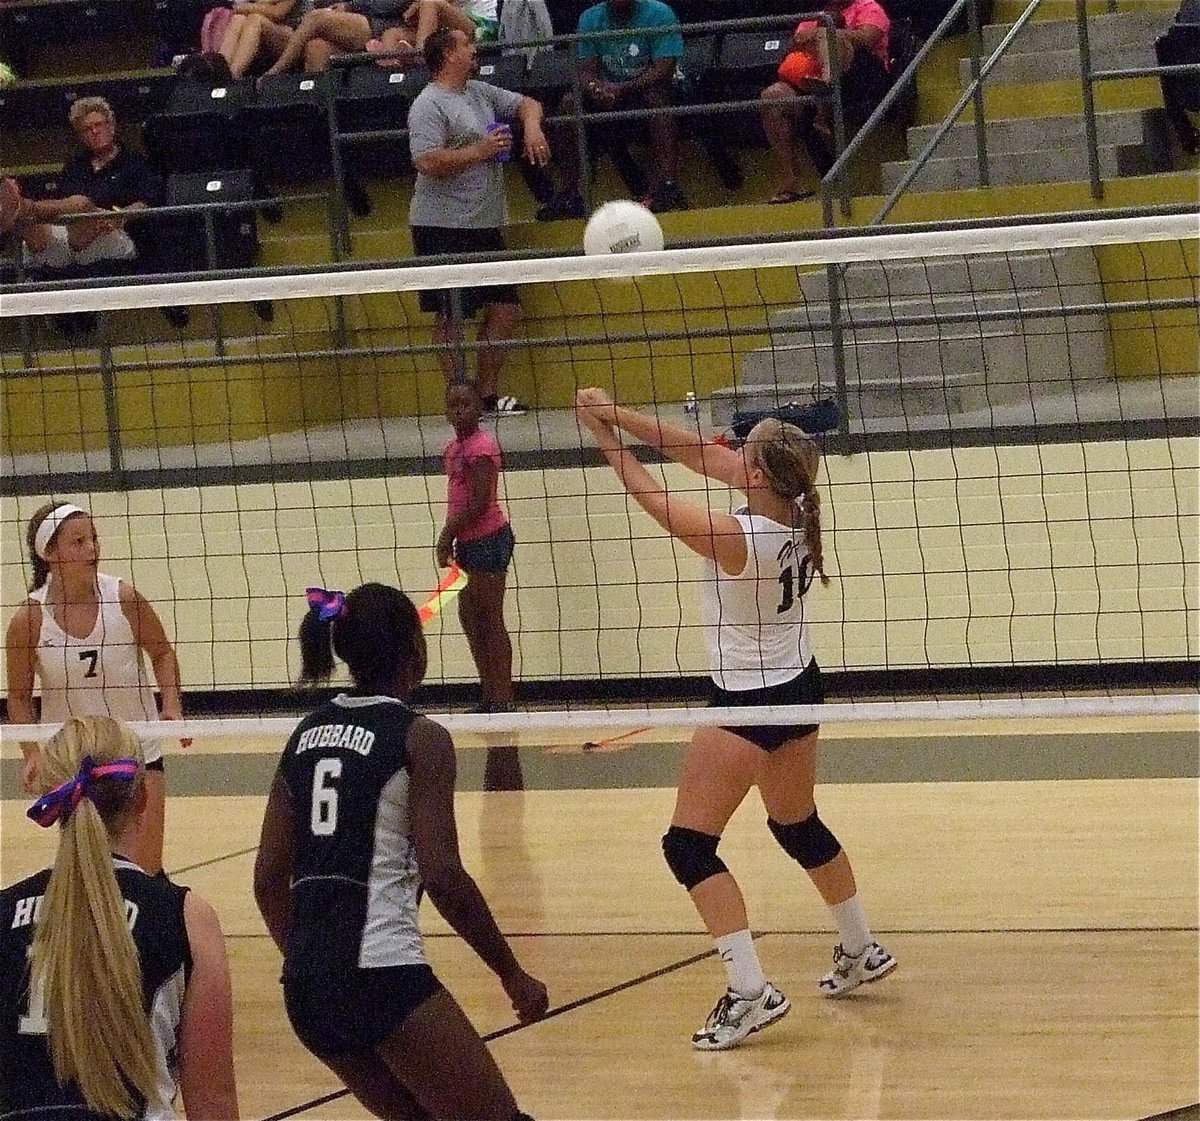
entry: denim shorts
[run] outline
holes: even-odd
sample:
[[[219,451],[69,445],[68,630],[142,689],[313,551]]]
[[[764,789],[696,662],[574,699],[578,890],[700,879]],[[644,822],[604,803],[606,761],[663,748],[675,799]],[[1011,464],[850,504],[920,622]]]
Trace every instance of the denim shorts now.
[[[814,658],[800,674],[786,682],[777,685],[747,690],[727,691],[712,683],[708,707],[763,706],[778,706],[796,704],[822,704],[825,698],[819,666]],[[798,739],[818,730],[820,724],[790,725],[770,725],[749,724],[734,726],[725,726],[724,729],[756,745],[769,753],[777,749],[790,740]]]
[[[510,523],[486,537],[468,541],[456,540],[454,548],[455,559],[468,574],[474,572],[498,574],[506,572],[515,549],[515,539]]]

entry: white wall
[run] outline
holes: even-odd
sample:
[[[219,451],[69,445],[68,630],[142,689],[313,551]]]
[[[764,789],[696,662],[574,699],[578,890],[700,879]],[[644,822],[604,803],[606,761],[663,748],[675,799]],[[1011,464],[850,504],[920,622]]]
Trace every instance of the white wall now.
[[[1192,658],[1199,656],[1197,442],[1185,439],[881,453],[827,459],[823,489],[826,559],[834,583],[811,592],[815,650],[827,669],[1028,664]],[[106,570],[130,579],[156,604],[178,647],[186,687],[279,687],[295,674],[291,637],[305,608],[304,587],[314,583],[347,589],[364,580],[397,581],[420,602],[438,581],[432,546],[443,511],[444,479],[416,477],[56,496],[85,503],[96,515]],[[518,674],[527,678],[694,674],[705,670],[694,589],[698,560],[670,541],[618,491],[608,468],[506,473],[507,500],[519,543],[507,614],[518,650]],[[28,576],[23,554],[24,527],[40,498],[0,501],[0,598],[6,619],[22,598]],[[474,673],[454,614],[431,627],[431,680],[470,680]],[[673,466],[667,477],[704,502],[703,481]],[[714,505],[727,510],[729,495],[711,494]]]

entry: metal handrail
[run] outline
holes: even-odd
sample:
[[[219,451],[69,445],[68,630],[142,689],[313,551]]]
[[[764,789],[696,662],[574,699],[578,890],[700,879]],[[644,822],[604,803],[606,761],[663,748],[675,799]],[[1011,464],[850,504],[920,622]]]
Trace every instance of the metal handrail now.
[[[1096,124],[1093,86],[1097,82],[1167,74],[1200,73],[1200,64],[1181,64],[1151,67],[1140,67],[1095,71],[1091,67],[1091,55],[1087,16],[1086,0],[1076,0],[1076,17],[1080,47],[1080,75],[1085,117],[1085,131],[1090,185],[1092,197],[1098,200],[1104,198],[1104,186],[1100,172],[1098,135]],[[1110,0],[1109,11],[1116,11],[1115,0]]]
[[[976,0],[955,0],[955,2],[903,72],[898,75],[882,101],[875,108],[823,178],[821,186],[824,225],[833,226],[832,197],[832,185],[844,178],[850,161],[865,144],[870,135],[896,103],[908,85],[914,82],[917,71],[933,49],[946,35],[949,28],[968,3],[974,11]],[[868,224],[877,224],[884,215],[879,215]]]
[[[983,81],[1007,51],[1009,46],[1030,20],[1043,0],[1030,0],[1029,5],[1003,38],[995,50],[981,67],[978,77],[974,79],[936,131],[933,137],[912,164],[888,197],[872,224],[886,216],[919,172],[934,150],[957,120],[968,103],[973,100]],[[981,127],[983,121],[977,121],[977,128]]]

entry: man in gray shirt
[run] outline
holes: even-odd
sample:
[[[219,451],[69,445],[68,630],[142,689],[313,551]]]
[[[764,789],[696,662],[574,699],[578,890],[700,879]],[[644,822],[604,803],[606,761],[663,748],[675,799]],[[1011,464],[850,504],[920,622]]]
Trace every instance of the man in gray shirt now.
[[[432,78],[410,107],[408,118],[410,151],[418,174],[408,214],[417,256],[502,251],[505,247],[500,228],[507,222],[503,165],[513,148],[512,121],[520,122],[525,159],[541,167],[549,160],[549,146],[542,130],[542,106],[533,99],[472,79],[477,67],[475,43],[460,30],[442,28],[430,35],[423,48]],[[420,308],[435,315],[434,341],[451,342],[458,338],[452,298],[458,297],[461,320],[472,318],[482,307],[483,319],[477,336],[483,343],[511,338],[521,317],[519,294],[514,285],[494,285],[454,290],[421,291]],[[500,414],[526,411],[514,397],[498,397],[499,373],[506,351],[485,345],[478,350],[476,384],[486,409]],[[442,360],[448,379],[456,374],[453,356],[447,351]]]

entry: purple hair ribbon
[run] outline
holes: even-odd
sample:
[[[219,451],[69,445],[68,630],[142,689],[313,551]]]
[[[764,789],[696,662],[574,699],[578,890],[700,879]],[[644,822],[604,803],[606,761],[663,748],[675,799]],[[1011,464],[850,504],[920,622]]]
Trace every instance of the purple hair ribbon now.
[[[323,621],[328,621],[344,616],[346,612],[346,595],[341,591],[328,590],[320,587],[311,587],[306,590],[307,601],[310,608],[317,611],[319,619]]]
[[[119,759],[107,764],[96,765],[90,755],[85,757],[76,776],[51,790],[36,801],[27,811],[27,816],[41,826],[46,827],[67,819],[84,797],[89,797],[94,792],[97,779],[113,778],[128,782],[136,779],[140,765],[136,759]]]

